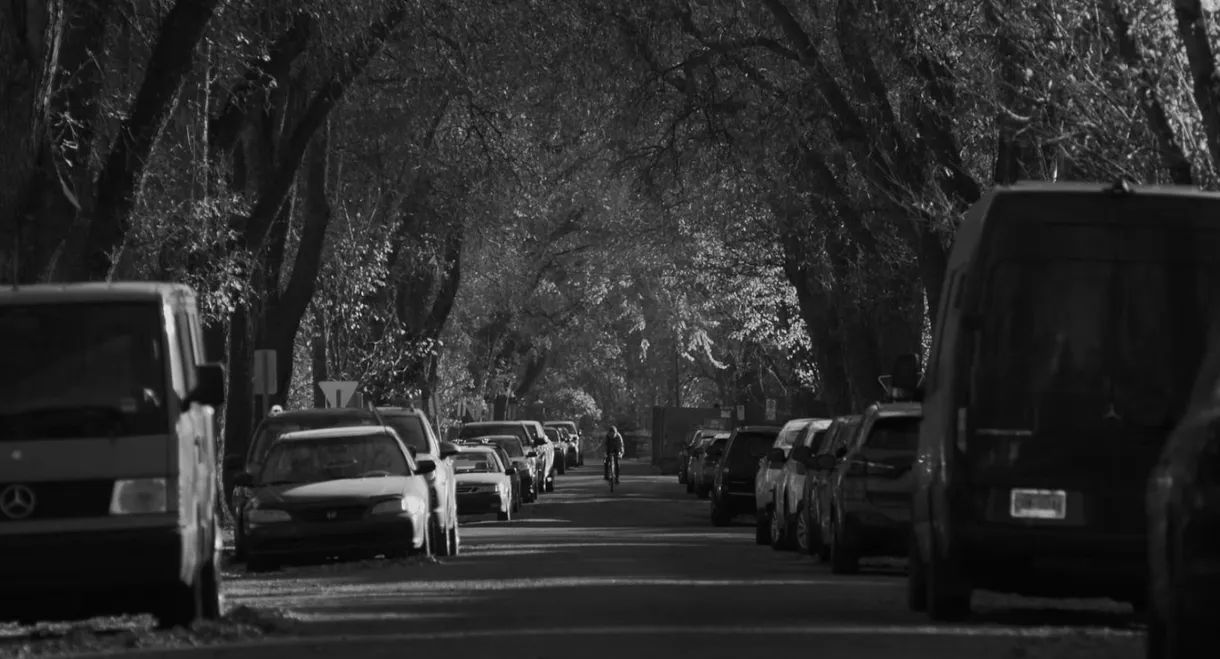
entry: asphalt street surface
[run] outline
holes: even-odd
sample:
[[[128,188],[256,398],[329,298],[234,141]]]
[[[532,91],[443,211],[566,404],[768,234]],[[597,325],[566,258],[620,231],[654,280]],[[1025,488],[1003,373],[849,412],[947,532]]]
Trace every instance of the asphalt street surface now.
[[[281,621],[271,637],[224,635],[179,644],[205,643],[199,647],[159,648],[130,631],[122,649],[107,656],[170,656],[180,659],[211,657],[230,659],[458,657],[548,658],[759,657],[817,653],[818,657],[977,659],[988,657],[1141,657],[1142,633],[1126,606],[1108,602],[1055,602],[982,595],[978,620],[959,627],[933,625],[906,610],[902,562],[880,563],[856,576],[834,576],[814,559],[755,545],[749,516],[722,530],[710,526],[707,502],[686,494],[673,476],[658,476],[645,464],[624,462],[622,486],[612,495],[599,473],[599,460],[559,477],[557,488],[510,523],[473,518],[462,526],[462,555],[432,563],[389,564],[383,561],[289,568],[283,572],[247,576],[237,567],[229,571],[225,589],[229,609]],[[42,648],[19,630],[0,640],[0,657],[90,650],[90,643],[60,639]],[[89,636],[77,628],[66,635]]]

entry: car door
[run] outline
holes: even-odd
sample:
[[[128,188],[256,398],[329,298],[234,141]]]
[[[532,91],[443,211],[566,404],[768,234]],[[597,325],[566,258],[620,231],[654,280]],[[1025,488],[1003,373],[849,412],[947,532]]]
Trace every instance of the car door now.
[[[824,472],[820,475],[817,491],[817,523],[822,528],[823,537],[829,537],[829,522],[831,518],[830,511],[835,502],[839,467],[842,465],[842,458],[847,454],[848,448],[854,442],[862,421],[862,417],[854,414],[841,428],[834,439],[833,444],[827,444],[826,453],[835,456],[839,461],[833,469]]]
[[[784,504],[783,509],[787,515],[795,514],[799,508],[805,489],[805,482],[808,477],[809,468],[806,461],[808,457],[814,455],[813,447],[820,443],[827,431],[827,426],[826,422],[812,424],[808,427],[794,446],[785,464],[783,481],[780,487],[781,496]]]

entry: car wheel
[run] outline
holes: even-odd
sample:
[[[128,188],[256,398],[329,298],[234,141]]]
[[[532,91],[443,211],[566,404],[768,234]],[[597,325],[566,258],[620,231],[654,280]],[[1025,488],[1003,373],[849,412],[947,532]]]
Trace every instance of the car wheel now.
[[[756,511],[756,519],[755,538],[756,544],[761,546],[770,544],[770,515],[766,509]]]
[[[846,544],[845,540],[842,536],[840,525],[836,517],[831,523],[830,553],[831,573],[836,574],[856,574],[859,569],[859,559]]]
[[[166,630],[178,627],[190,628],[203,617],[204,607],[204,569],[201,568],[191,584],[177,584],[169,588],[164,595],[155,614],[160,629]]]
[[[794,517],[795,523],[795,544],[798,551],[802,554],[810,554],[809,527],[807,517],[804,511],[804,506],[802,503],[798,508],[798,510]]]
[[[709,494],[708,489],[702,485],[697,485],[695,488],[695,494],[698,499],[709,499]]]
[[[695,489],[693,479],[688,475],[685,482],[685,488],[687,493],[694,493]]]
[[[913,612],[923,612],[927,610],[928,594],[926,567],[920,554],[915,536],[912,534],[909,544],[907,576],[907,591],[908,609]]]
[[[511,505],[508,510],[502,510],[497,512],[497,521],[511,521]]]
[[[243,530],[244,525],[240,518],[235,520],[234,537],[234,548],[232,558],[233,562],[244,562],[246,559],[245,534]]]
[[[955,566],[949,561],[938,556],[934,546],[931,555],[924,565],[926,584],[926,610],[931,620],[938,622],[953,622],[965,620],[970,617],[972,604],[972,590],[957,576]]]
[[[566,473],[566,457],[561,455],[556,458],[555,463],[555,470],[557,474],[562,475]]]
[[[455,557],[460,555],[461,551],[461,537],[459,525],[456,520],[448,531],[448,543],[451,553],[450,555]]]
[[[783,511],[775,510],[771,515],[769,534],[770,544],[773,550],[780,551],[787,550],[789,547],[786,517]]]
[[[430,517],[431,521],[430,526],[432,530],[431,537],[431,552],[434,556],[445,557],[452,555],[452,550],[450,546],[450,536],[446,529],[442,527],[438,518],[434,514]]]
[[[713,499],[711,503],[710,510],[711,522],[713,526],[720,527],[728,526],[731,520],[731,516],[728,511],[718,504],[717,500]]]

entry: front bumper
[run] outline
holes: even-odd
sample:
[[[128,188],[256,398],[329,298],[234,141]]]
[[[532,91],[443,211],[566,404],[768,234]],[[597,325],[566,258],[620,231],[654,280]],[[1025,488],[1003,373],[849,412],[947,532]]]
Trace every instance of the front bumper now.
[[[66,533],[10,534],[0,535],[0,592],[33,588],[40,590],[67,588],[75,589],[145,588],[180,584],[185,538],[175,526],[150,528]]]
[[[406,515],[376,519],[323,523],[283,522],[247,527],[245,533],[245,546],[248,557],[277,557],[358,553],[374,554],[389,551],[410,551],[423,548],[422,538],[417,542],[417,530],[426,528],[422,519],[414,520]]]

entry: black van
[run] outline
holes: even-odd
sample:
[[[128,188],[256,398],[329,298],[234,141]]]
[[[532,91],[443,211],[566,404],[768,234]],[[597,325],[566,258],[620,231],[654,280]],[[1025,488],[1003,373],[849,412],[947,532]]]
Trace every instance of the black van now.
[[[913,514],[908,604],[940,621],[968,616],[974,588],[1045,597],[1109,597],[1143,607],[1147,590],[1147,531],[1144,503],[1147,479],[1170,432],[1185,411],[1212,315],[1220,308],[1220,196],[1187,189],[1132,186],[1119,184],[1024,184],[993,190],[972,208],[958,230],[946,273],[926,376]]]

